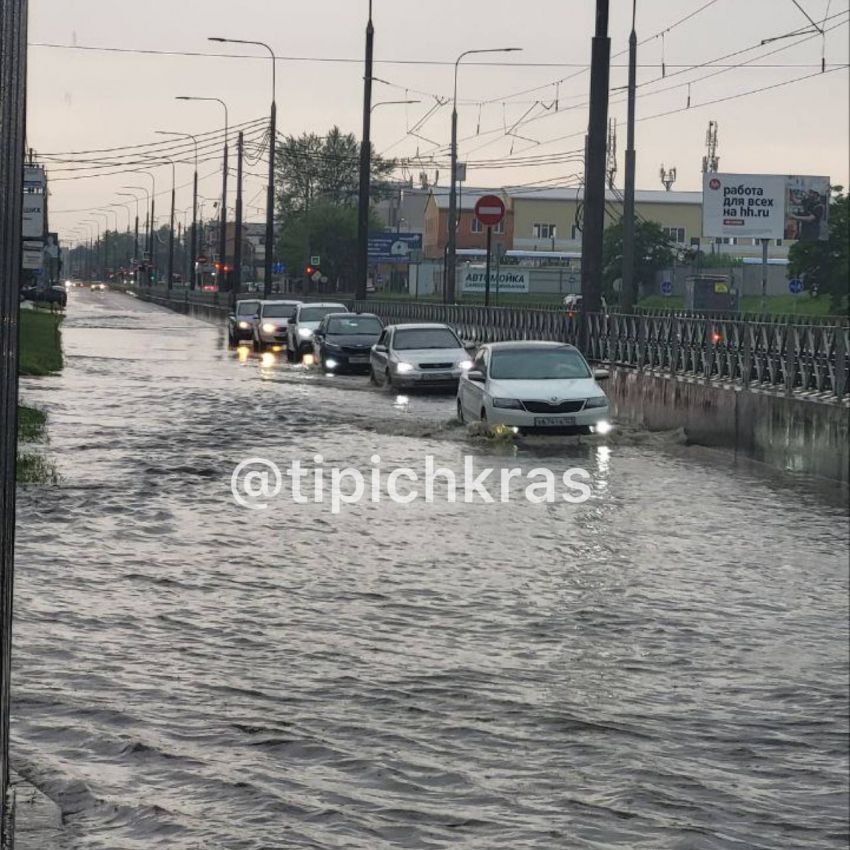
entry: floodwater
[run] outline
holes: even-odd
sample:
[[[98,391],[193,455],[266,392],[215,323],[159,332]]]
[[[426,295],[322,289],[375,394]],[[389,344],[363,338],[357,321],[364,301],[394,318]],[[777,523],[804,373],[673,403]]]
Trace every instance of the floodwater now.
[[[514,441],[477,439],[456,423],[451,396],[392,396],[359,377],[327,378],[314,371],[228,352],[222,328],[116,294],[73,291],[64,331],[67,362],[62,376],[25,382],[24,396],[50,411],[51,450],[63,483],[20,491],[15,640],[13,752],[18,768],[63,807],[71,850],[259,850],[267,848],[514,850],[545,848],[668,850],[845,849],[848,837],[848,523],[841,493],[711,457],[677,445],[675,438],[622,431],[604,442],[555,438]],[[377,452],[383,470],[423,467],[425,455],[460,474],[467,454],[477,467],[587,468],[593,497],[585,503],[531,504],[514,480],[508,502],[447,503],[440,482],[434,503],[363,502],[333,514],[328,503],[297,504],[281,495],[263,511],[239,507],[230,493],[231,472],[242,459],[261,456],[284,466],[294,459],[368,469]]]

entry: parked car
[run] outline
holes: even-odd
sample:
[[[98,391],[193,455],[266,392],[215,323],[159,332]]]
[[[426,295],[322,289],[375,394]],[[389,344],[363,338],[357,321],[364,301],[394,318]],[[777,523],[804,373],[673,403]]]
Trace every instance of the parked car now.
[[[457,411],[460,422],[479,421],[516,427],[524,431],[546,431],[564,433],[606,433],[611,430],[609,401],[597,382],[609,377],[605,370],[593,371],[578,349],[570,345],[553,342],[524,341],[486,344],[476,352],[472,368],[461,377],[458,388]]]
[[[253,340],[255,322],[259,314],[261,303],[260,299],[243,299],[236,302],[233,310],[228,318],[228,339],[231,347],[238,345],[240,342]]]
[[[36,284],[22,288],[20,292],[21,300],[28,300],[34,302],[56,304],[60,306],[65,307],[67,303],[67,292],[64,286],[51,286],[43,284]]]
[[[370,353],[370,377],[373,383],[393,387],[418,387],[435,386],[452,387],[456,385],[462,373],[472,367],[472,361],[457,334],[445,324],[401,324],[387,327]]]
[[[287,326],[287,351],[291,360],[299,360],[303,354],[312,351],[314,333],[325,316],[332,313],[344,313],[348,311],[344,304],[332,302],[325,303],[300,303],[294,315]]]
[[[317,362],[322,369],[329,371],[368,371],[370,360],[370,349],[379,339],[384,327],[380,319],[375,314],[359,313],[330,313],[324,317],[313,335],[313,351]]]
[[[255,351],[260,351],[269,346],[285,346],[287,342],[287,332],[288,322],[295,314],[300,302],[296,301],[260,301],[259,313],[253,325],[253,346]]]

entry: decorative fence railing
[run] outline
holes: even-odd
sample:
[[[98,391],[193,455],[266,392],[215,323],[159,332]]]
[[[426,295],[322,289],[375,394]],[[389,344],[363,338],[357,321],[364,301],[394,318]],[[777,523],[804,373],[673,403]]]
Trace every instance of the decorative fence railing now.
[[[850,393],[850,328],[845,324],[796,324],[671,313],[650,314],[574,313],[558,310],[468,305],[447,305],[422,301],[355,301],[341,299],[350,309],[377,314],[385,323],[441,322],[452,326],[464,340],[479,344],[512,340],[545,340],[582,344],[589,360],[637,369],[649,369],[710,382],[715,381],[750,388],[847,403]],[[138,291],[146,298],[206,307],[220,314],[227,311],[233,297],[228,293],[206,292],[154,288]]]

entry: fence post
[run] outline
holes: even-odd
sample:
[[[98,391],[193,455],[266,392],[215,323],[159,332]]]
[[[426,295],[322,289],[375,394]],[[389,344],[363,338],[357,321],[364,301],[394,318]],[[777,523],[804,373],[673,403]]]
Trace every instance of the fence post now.
[[[837,402],[842,402],[844,395],[848,366],[848,353],[845,334],[847,333],[846,328],[842,325],[836,326],[835,347],[834,386],[833,387]]]
[[[785,335],[784,387],[785,395],[789,397],[792,395],[796,377],[796,345],[795,343],[796,331],[790,324],[786,326]]]
[[[749,389],[751,380],[752,368],[752,336],[750,323],[744,322],[742,325],[744,336],[744,348],[741,381],[744,389]]]
[[[703,346],[704,356],[703,360],[704,378],[704,384],[710,385],[713,370],[714,354],[714,345],[710,328],[711,326],[709,321],[705,320],[703,324]]]

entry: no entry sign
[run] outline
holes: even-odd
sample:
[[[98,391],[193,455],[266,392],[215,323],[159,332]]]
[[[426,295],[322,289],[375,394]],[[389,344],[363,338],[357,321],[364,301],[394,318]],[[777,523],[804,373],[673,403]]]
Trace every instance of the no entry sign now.
[[[506,213],[506,207],[504,201],[496,195],[487,195],[482,197],[477,201],[474,211],[477,218],[482,225],[490,227],[498,225],[504,220]]]

